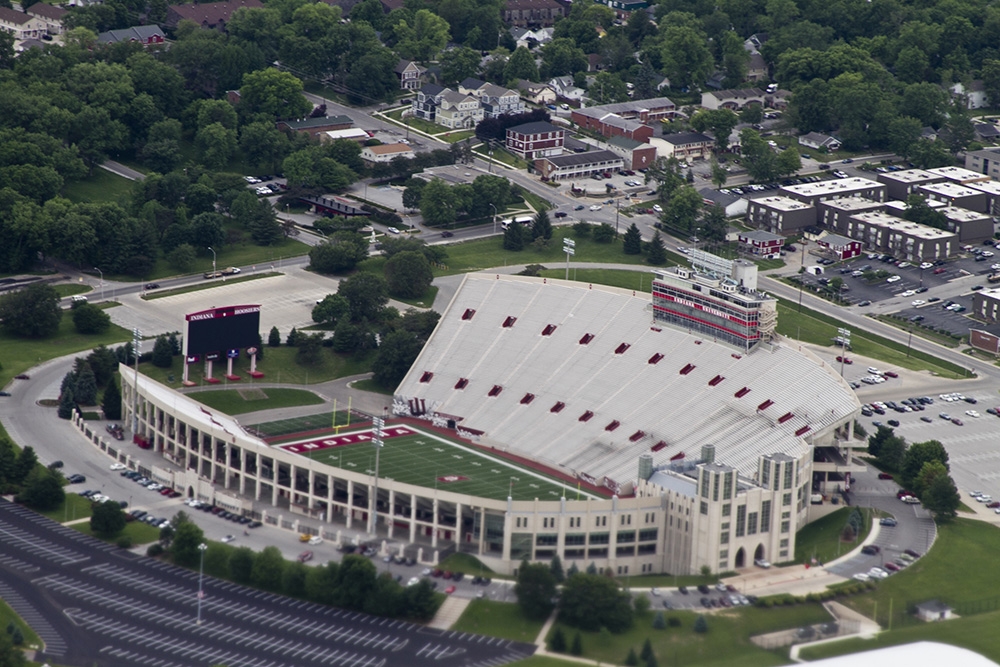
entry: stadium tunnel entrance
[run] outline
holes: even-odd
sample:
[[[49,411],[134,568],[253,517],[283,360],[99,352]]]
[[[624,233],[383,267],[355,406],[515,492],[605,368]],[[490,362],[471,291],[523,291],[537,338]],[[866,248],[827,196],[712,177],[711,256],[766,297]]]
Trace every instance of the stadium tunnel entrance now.
[[[744,548],[741,547],[736,553],[735,558],[734,565],[737,569],[745,567],[746,554]]]

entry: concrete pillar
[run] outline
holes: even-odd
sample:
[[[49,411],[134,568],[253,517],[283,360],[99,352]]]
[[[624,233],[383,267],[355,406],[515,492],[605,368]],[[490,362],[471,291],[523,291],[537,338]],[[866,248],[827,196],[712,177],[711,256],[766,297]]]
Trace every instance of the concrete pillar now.
[[[477,508],[480,515],[479,526],[480,526],[478,548],[478,555],[482,556],[484,553],[485,536],[486,528],[485,524],[486,520],[486,515],[485,508]]]
[[[411,495],[410,522],[409,541],[412,543],[416,541],[417,519],[417,500],[416,496]]]
[[[353,480],[347,480],[347,507],[346,528],[351,530],[353,522]]]
[[[437,498],[433,498],[432,535],[432,548],[437,548],[438,544],[438,534],[440,526],[438,514],[439,508],[439,502]]]
[[[395,492],[393,488],[389,488],[388,504],[389,508],[387,520],[387,535],[389,539],[393,538],[394,532],[394,521],[395,509],[394,511]]]

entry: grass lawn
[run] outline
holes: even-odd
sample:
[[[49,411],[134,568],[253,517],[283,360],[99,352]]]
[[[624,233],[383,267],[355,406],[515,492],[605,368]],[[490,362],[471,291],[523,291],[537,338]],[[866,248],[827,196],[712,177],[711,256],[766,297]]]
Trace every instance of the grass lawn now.
[[[353,382],[351,385],[353,389],[372,392],[390,396],[394,396],[394,390],[386,388],[376,382],[372,379],[364,379]]]
[[[438,291],[438,287],[432,285],[421,297],[411,298],[403,298],[396,296],[390,296],[390,299],[404,303],[408,305],[420,308],[430,308],[433,304]]]
[[[260,246],[250,243],[246,243],[234,246],[225,246],[217,251],[217,268],[221,269],[228,266],[257,266],[260,271],[280,269],[280,263],[282,259],[309,254],[310,246],[290,238],[286,238],[271,246]],[[162,279],[179,275],[177,269],[168,264],[164,258],[159,257],[150,274],[141,279],[133,276],[107,274],[106,279],[127,282],[136,282]],[[203,273],[212,270],[212,255],[205,256],[199,255],[192,264],[189,274]]]
[[[372,350],[362,357],[332,353],[328,348],[321,348],[322,361],[316,365],[306,366],[296,362],[297,349],[282,345],[276,348],[266,347],[264,360],[258,360],[257,370],[265,374],[264,382],[273,383],[307,384],[324,382],[342,377],[362,374],[371,371],[371,363],[375,355]],[[179,388],[182,376],[182,358],[175,355],[170,368],[158,368],[147,362],[140,364],[140,372],[167,386]],[[234,373],[243,376],[247,381],[238,386],[251,386],[249,375],[249,358],[241,357],[234,362],[233,367]],[[201,386],[213,386],[203,380],[199,366],[197,370],[193,368],[189,379]],[[225,364],[217,365],[220,377],[225,368]],[[123,340],[131,337],[127,335]]]
[[[550,202],[532,192],[523,189],[523,195],[525,202],[531,206],[536,212],[542,210],[548,210],[552,208],[552,206]]]
[[[457,131],[449,131],[437,138],[449,143],[456,143],[474,137],[476,133],[472,130],[461,130]]]
[[[932,599],[938,599],[955,607],[959,615],[968,616],[1000,609],[1000,600],[996,593],[996,555],[1000,549],[1000,529],[984,522],[966,519],[958,519],[938,526],[939,533],[932,550],[903,571],[881,582],[876,590],[870,593],[845,599],[845,604],[874,619],[884,627],[891,621],[891,628],[917,626],[925,631],[930,627],[907,613],[908,609],[917,603]],[[993,639],[996,648],[992,655],[994,660],[1000,659],[1000,635]],[[932,625],[936,627],[951,627],[954,621]]]
[[[548,656],[536,655],[529,658],[509,664],[508,667],[579,667],[580,663],[573,661],[562,660]]]
[[[0,332],[0,386],[6,385],[15,375],[26,372],[31,367],[44,361],[76,352],[88,352],[101,344],[112,345],[131,340],[131,333],[113,323],[103,334],[86,335],[77,333],[73,325],[72,318],[69,311],[64,311],[58,332],[51,336],[39,339],[18,338],[6,332]]]
[[[261,389],[248,386],[239,389],[217,390],[206,390],[188,394],[194,400],[229,415],[237,415],[260,410],[321,404],[324,400],[310,391],[290,388],[271,388]]]
[[[160,529],[139,521],[132,521],[127,523],[122,532],[110,538],[99,538],[106,542],[113,544],[117,542],[121,537],[126,536],[132,539],[132,545],[141,545],[148,544],[158,541],[160,534]],[[84,534],[94,536],[91,530],[89,522],[83,522],[70,526],[75,530]]]
[[[805,526],[796,536],[795,563],[804,563],[808,560],[814,558],[823,563],[829,562],[850,551],[860,544],[867,537],[871,527],[871,514],[868,508],[859,508],[863,515],[862,530],[853,542],[841,542],[840,536],[850,514],[856,508],[844,507],[824,517]]]
[[[41,640],[38,636],[23,619],[19,616],[4,602],[0,599],[0,626],[5,633],[9,624],[12,623],[21,630],[24,641],[22,647],[36,649],[41,648],[42,644]]]
[[[913,349],[907,357],[905,345],[865,331],[857,330],[852,333],[851,343],[853,351],[857,354],[879,359],[886,363],[916,370],[928,370],[942,377],[955,379],[967,377],[967,371],[957,365]],[[778,333],[797,340],[825,346],[831,346],[833,338],[837,336],[837,328],[843,325],[835,318],[804,307],[799,314],[797,304],[783,299],[778,299]]]
[[[102,168],[95,168],[92,175],[82,180],[67,182],[62,189],[62,195],[74,202],[95,202],[116,201],[122,196],[130,192],[132,187],[132,181],[112,173]]]
[[[495,148],[492,152],[492,158],[497,161],[517,169],[527,169],[528,163],[502,148]],[[485,146],[481,145],[472,150],[488,160],[490,156],[490,151]]]
[[[1000,619],[1000,612],[993,612],[965,618],[960,618],[938,623],[925,623],[884,632],[869,640],[853,639],[835,642],[801,650],[800,657],[809,661],[840,655],[878,649],[890,646],[921,641],[934,641],[958,646],[972,650],[994,661],[1000,661],[1000,635],[996,632]]]
[[[83,518],[89,518],[92,514],[92,504],[90,500],[81,496],[74,492],[67,491],[65,495],[65,500],[57,507],[51,510],[39,513],[55,521],[62,523]]]
[[[332,429],[334,425],[349,426],[347,410],[337,410],[335,419],[332,413],[323,412],[310,415],[254,424],[252,426],[262,437],[271,437],[281,441],[281,436],[322,429]],[[359,421],[356,416],[352,418],[351,424]],[[290,441],[296,438],[284,438],[284,440]],[[252,425],[247,425],[248,430]]]
[[[706,614],[708,633],[701,634],[693,632],[693,624],[699,613],[683,611],[667,611],[665,616],[679,619],[682,626],[658,630],[652,627],[654,610],[638,615],[632,628],[627,632],[617,635],[606,633],[581,633],[584,658],[617,664],[623,664],[631,646],[639,654],[645,640],[649,638],[656,657],[660,665],[689,665],[727,667],[734,665],[745,667],[783,665],[788,663],[787,653],[771,652],[760,648],[750,642],[749,636],[830,620],[829,614],[818,604],[805,604],[787,607],[762,608],[744,607]],[[568,643],[572,642],[577,630],[557,623],[552,627],[562,627]]]
[[[144,300],[152,300],[209,289],[227,284],[243,282],[284,275],[278,272],[266,272],[268,273],[232,276],[222,279],[216,279],[200,284],[177,288],[164,290],[157,290],[146,293],[141,297]]]
[[[387,113],[381,114],[385,117],[390,118],[402,125],[407,125],[422,132],[429,134],[434,135],[450,131],[449,128],[427,121],[421,118],[415,117],[408,115],[404,120],[402,116],[404,109],[401,108]]]
[[[93,289],[90,285],[78,283],[62,283],[51,286],[55,289],[59,296],[61,298],[78,294],[87,293],[93,291]]]
[[[530,246],[522,251],[503,250],[503,238],[499,236],[448,245],[447,269],[435,268],[435,275],[449,275],[501,266],[524,264],[543,264],[550,268],[565,267],[565,255],[562,250],[562,238],[576,239],[576,253],[569,266],[572,272],[573,262],[595,262],[646,265],[645,255],[627,255],[623,252],[620,240],[608,244],[594,242],[591,237],[581,238],[568,227],[556,227],[547,249],[540,249]],[[680,255],[668,252],[668,262],[679,263],[681,259]]]
[[[469,554],[457,552],[450,555],[444,559],[439,563],[438,568],[445,571],[460,572],[472,576],[488,576],[492,578],[498,578],[505,579],[509,577],[501,575],[496,575],[490,568],[485,566],[478,558]],[[534,641],[533,637],[528,641]]]
[[[569,274],[570,279],[574,281],[606,285],[650,293],[653,275],[649,272],[606,269],[575,269],[571,264]],[[540,276],[564,279],[566,275],[565,267],[561,268],[552,268],[541,271]]]
[[[545,621],[531,621],[524,618],[517,604],[499,602],[483,599],[476,599],[471,602],[457,622],[452,626],[452,630],[479,634],[533,644]]]
[[[443,437],[419,431],[406,425],[411,434],[385,436],[380,456],[380,475],[409,484],[414,484],[429,488],[442,488],[455,493],[499,499],[505,499],[510,495],[516,500],[546,499],[555,500],[561,497],[595,497],[542,474]],[[374,451],[368,437],[319,449],[303,450],[300,455],[330,466],[373,474],[375,468]],[[309,441],[323,440],[326,436],[316,436]]]

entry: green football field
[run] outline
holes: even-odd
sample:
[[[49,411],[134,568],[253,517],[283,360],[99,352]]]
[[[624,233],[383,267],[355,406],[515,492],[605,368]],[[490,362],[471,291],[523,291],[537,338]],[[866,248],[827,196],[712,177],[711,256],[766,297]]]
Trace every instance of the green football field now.
[[[380,477],[428,488],[438,488],[452,492],[496,499],[506,499],[509,493],[515,500],[556,500],[564,496],[569,499],[598,497],[593,494],[500,458],[491,456],[473,448],[407,426],[414,434],[385,438],[379,457],[379,471]],[[370,442],[364,441],[299,452],[303,455],[333,466],[368,474],[375,474],[375,451]],[[338,436],[325,436],[329,440],[348,437],[351,433],[342,433]],[[325,439],[321,435],[306,442],[316,442]],[[288,443],[282,447],[295,447],[295,443]]]

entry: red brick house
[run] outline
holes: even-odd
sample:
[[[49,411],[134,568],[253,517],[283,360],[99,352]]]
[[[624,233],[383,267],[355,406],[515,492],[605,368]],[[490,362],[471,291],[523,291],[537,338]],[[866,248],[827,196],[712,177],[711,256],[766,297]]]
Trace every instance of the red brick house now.
[[[566,15],[564,6],[556,0],[508,0],[502,14],[504,22],[510,25],[521,27],[530,26],[534,27],[545,26],[552,26],[557,19]]]
[[[816,241],[818,245],[824,247],[839,260],[845,260],[861,255],[862,251],[862,242],[845,237],[840,235],[828,233]]]
[[[224,30],[226,25],[233,14],[240,8],[262,8],[263,5],[260,0],[229,0],[231,1],[200,4],[169,5],[165,23],[165,27],[176,28],[180,20],[191,20],[204,28]]]
[[[545,121],[521,124],[506,130],[506,146],[507,150],[526,160],[533,160],[539,157],[562,154],[565,140],[565,130]]]

